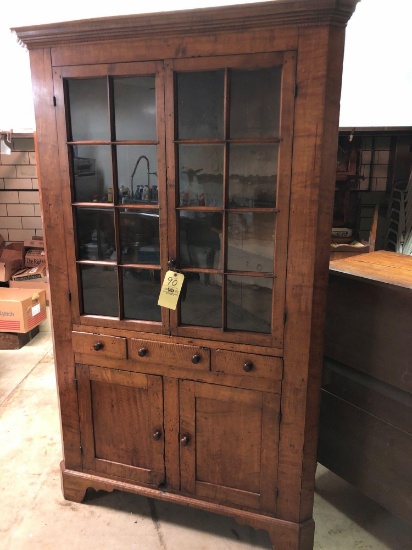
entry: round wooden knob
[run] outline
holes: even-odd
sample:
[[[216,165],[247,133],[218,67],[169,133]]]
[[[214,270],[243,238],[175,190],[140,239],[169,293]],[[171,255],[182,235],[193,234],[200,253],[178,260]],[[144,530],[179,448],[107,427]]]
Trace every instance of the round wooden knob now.
[[[141,357],[145,357],[147,355],[148,351],[146,348],[140,348],[138,351],[138,355]]]
[[[201,356],[197,354],[193,355],[192,359],[192,363],[194,364],[198,364],[200,362],[201,358]]]
[[[247,372],[253,371],[252,370],[254,366],[253,362],[249,361],[248,361],[243,364],[243,369],[246,373]]]
[[[157,441],[160,440],[162,434],[160,430],[155,430],[157,431],[154,431],[153,435],[153,439]]]
[[[190,437],[188,435],[184,435],[184,437],[183,435],[180,441],[182,446],[188,446],[188,445],[190,441]]]
[[[95,351],[99,351],[104,348],[104,344],[101,342],[99,341],[94,343],[93,347]]]

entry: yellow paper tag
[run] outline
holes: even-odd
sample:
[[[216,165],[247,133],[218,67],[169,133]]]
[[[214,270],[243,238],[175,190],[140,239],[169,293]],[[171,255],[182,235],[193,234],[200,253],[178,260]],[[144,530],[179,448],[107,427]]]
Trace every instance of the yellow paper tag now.
[[[158,302],[158,305],[174,310],[176,309],[178,300],[180,294],[184,279],[184,275],[180,273],[173,271],[167,271],[161,289]]]

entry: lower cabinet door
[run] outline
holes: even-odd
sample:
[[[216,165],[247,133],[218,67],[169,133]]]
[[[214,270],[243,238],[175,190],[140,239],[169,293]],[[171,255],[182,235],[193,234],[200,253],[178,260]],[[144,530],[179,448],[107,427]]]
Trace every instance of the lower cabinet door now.
[[[276,508],[280,395],[189,381],[180,381],[180,455],[181,491],[208,500],[227,505],[274,514]]]
[[[76,365],[78,388],[83,468],[94,472],[155,486],[164,482],[165,475],[164,460],[163,409],[162,377],[86,365]]]

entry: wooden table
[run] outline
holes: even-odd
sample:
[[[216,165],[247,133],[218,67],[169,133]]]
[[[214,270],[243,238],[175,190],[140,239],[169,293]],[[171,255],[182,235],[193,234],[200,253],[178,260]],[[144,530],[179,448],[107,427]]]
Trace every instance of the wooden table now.
[[[378,251],[331,262],[325,342],[325,355],[323,379],[318,457],[318,461],[393,513],[408,522],[412,521],[412,257],[385,251]]]

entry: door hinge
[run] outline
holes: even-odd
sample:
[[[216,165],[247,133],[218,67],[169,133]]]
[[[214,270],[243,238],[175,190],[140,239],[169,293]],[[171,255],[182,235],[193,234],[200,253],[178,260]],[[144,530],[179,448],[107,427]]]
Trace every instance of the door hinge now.
[[[71,302],[71,298],[72,298],[71,292],[68,292],[68,298],[69,302]]]
[[[287,318],[287,313],[285,310],[284,315],[284,324],[286,324]]]
[[[298,94],[298,86],[296,83],[294,86],[294,97],[296,98]]]
[[[278,419],[279,424],[281,424],[282,420],[282,412],[280,411],[279,410]]]
[[[78,381],[75,377],[74,382],[74,384],[76,392],[78,391]]]
[[[57,105],[57,103],[56,96],[53,96],[53,106],[56,107]]]
[[[80,447],[80,453],[83,454],[83,448],[80,444],[79,449]]]

